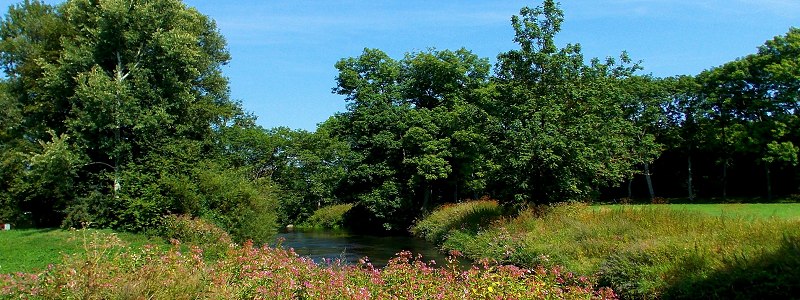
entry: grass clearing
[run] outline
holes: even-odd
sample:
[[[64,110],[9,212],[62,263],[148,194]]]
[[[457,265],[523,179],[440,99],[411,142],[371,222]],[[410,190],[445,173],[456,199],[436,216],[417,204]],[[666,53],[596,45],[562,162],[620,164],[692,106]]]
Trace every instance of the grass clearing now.
[[[656,204],[634,205],[597,205],[592,207],[596,209],[615,209],[626,208],[630,209],[641,208],[661,209],[664,208],[681,211],[698,212],[713,216],[739,217],[746,218],[758,217],[763,218],[769,218],[773,217],[782,219],[793,220],[800,220],[800,203],[777,203],[747,204],[733,203],[731,204]]]
[[[111,230],[86,230],[38,229],[16,229],[8,231],[0,231],[0,274],[20,272],[32,272],[44,269],[49,265],[62,262],[65,255],[73,255],[85,251],[83,235],[95,232],[106,234],[112,234]],[[128,233],[115,233],[119,238],[134,248],[140,248],[147,244],[159,245],[164,243],[163,239],[157,238],[150,238],[143,235]]]

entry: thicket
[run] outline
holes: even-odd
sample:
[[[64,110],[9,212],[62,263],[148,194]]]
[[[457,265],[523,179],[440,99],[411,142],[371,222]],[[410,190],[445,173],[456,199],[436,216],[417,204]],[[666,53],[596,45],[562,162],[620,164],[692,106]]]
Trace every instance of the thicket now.
[[[711,298],[790,298],[800,292],[800,236],[797,231],[798,221],[773,218],[762,218],[715,216],[657,206],[639,208],[624,207],[599,209],[578,204],[542,206],[525,210],[515,217],[503,219],[480,231],[453,230],[441,244],[444,250],[456,250],[473,259],[491,259],[524,267],[560,265],[578,274],[597,278],[598,285],[610,287],[624,299],[682,298],[704,299]]]

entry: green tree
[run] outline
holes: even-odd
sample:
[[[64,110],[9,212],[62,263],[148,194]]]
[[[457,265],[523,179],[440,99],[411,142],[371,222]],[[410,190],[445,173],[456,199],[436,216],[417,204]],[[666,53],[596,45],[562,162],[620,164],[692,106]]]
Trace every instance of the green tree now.
[[[227,209],[207,199],[228,199],[233,203],[250,201],[236,198],[215,188],[206,188],[193,182],[203,175],[196,167],[201,163],[222,170],[232,161],[215,149],[225,148],[218,132],[233,127],[245,127],[248,119],[238,103],[229,99],[227,81],[220,69],[230,58],[223,38],[212,20],[178,0],[141,1],[137,0],[70,0],[52,7],[39,1],[27,1],[12,7],[0,24],[0,56],[7,79],[7,94],[21,111],[22,120],[20,128],[9,132],[34,147],[18,148],[28,159],[22,167],[36,173],[37,157],[59,156],[72,162],[69,171],[29,175],[63,187],[73,194],[52,195],[62,204],[55,210],[67,223],[88,220],[98,225],[137,230],[156,225],[161,216],[168,213],[188,213],[212,216],[214,211],[228,217],[213,217],[231,230],[242,223],[224,221],[235,215],[248,215],[240,211]],[[222,172],[234,186],[249,190],[254,178],[247,177],[245,171]],[[266,213],[265,205],[243,205],[245,209]],[[20,190],[8,186],[9,191]]]
[[[349,110],[328,121],[332,134],[350,145],[357,157],[347,171],[347,183],[345,189],[364,210],[368,218],[390,230],[404,229],[413,217],[439,203],[458,200],[464,195],[473,195],[482,190],[490,161],[486,160],[484,130],[488,115],[483,108],[488,87],[489,69],[488,61],[480,58],[466,50],[442,51],[431,50],[417,53],[409,53],[400,61],[391,58],[380,50],[366,49],[359,57],[340,60],[336,65],[339,74],[334,92],[346,96]]]
[[[686,180],[687,196],[690,201],[695,200],[693,157],[703,146],[704,138],[703,129],[706,113],[703,108],[703,98],[700,94],[700,86],[694,76],[679,76],[664,79],[665,88],[669,95],[669,100],[666,104],[667,132],[661,139],[665,146],[683,154],[686,158]]]
[[[798,124],[797,106],[798,102],[797,92],[800,79],[799,73],[790,66],[797,66],[800,46],[800,30],[792,28],[786,35],[777,37],[767,42],[759,48],[759,52],[703,72],[698,77],[703,87],[702,91],[707,98],[706,104],[710,112],[709,117],[716,125],[716,144],[722,153],[723,173],[723,197],[727,197],[727,168],[736,154],[745,155],[753,155],[764,167],[766,182],[766,193],[768,198],[772,198],[771,170],[775,164],[797,166],[797,141],[791,133]]]
[[[500,140],[496,141],[500,146],[499,157],[502,167],[495,177],[495,183],[503,198],[520,202],[543,202],[587,199],[600,187],[617,184],[630,175],[635,165],[653,159],[653,139],[628,118],[623,107],[629,100],[623,84],[639,68],[623,53],[618,60],[609,57],[605,60],[593,59],[587,65],[579,45],[569,44],[562,48],[557,47],[554,39],[563,21],[563,13],[554,1],[545,1],[541,7],[521,9],[520,15],[512,17],[512,23],[520,49],[498,55],[497,78],[499,98],[495,103],[503,132]]]

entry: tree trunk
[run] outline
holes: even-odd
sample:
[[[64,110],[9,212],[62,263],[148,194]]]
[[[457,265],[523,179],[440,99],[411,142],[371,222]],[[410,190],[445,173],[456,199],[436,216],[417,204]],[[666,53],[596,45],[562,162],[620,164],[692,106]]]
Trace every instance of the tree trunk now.
[[[694,201],[693,186],[692,162],[691,156],[692,155],[688,155],[687,158],[688,173],[687,180],[687,185],[688,197],[690,201]]]
[[[651,178],[651,176],[648,163],[644,163],[644,169],[646,178],[646,182],[647,182],[650,199],[652,201],[655,197],[654,190]]]
[[[632,191],[633,177],[632,177],[628,180],[627,193],[627,197],[629,200],[629,202],[631,198],[632,200]]]
[[[768,163],[764,163],[766,175],[767,193],[767,199],[768,201],[772,201],[772,194],[771,179],[771,175],[770,164]]]
[[[722,196],[723,200],[727,200],[727,171],[728,165],[727,158],[723,163],[723,169],[722,188]]]
[[[456,179],[455,186],[453,193],[453,197],[452,202],[458,202],[459,198],[458,200],[459,189],[458,182]]]
[[[423,204],[421,210],[424,212],[428,212],[429,210],[430,200],[432,192],[432,188],[430,185],[426,185],[424,196]]]

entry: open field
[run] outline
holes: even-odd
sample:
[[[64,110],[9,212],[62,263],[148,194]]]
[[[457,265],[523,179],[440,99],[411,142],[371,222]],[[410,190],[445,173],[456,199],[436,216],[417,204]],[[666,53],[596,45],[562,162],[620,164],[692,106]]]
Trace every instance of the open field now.
[[[763,217],[768,218],[773,217],[783,219],[800,220],[800,203],[776,203],[754,204],[744,204],[735,203],[731,204],[657,204],[635,205],[624,205],[620,204],[610,205],[597,205],[592,207],[599,210],[608,209],[631,208],[629,209],[644,208],[660,209],[664,208],[681,211],[697,212],[713,216],[740,217],[746,218],[753,217]]]
[[[98,232],[111,235],[111,230],[89,230],[83,231],[52,229],[26,229],[16,230],[0,231],[0,274],[18,272],[30,272],[46,268],[50,264],[60,263],[65,255],[75,254],[85,250],[83,235]],[[164,240],[130,233],[115,233],[120,239],[136,249],[146,244],[164,244]]]

